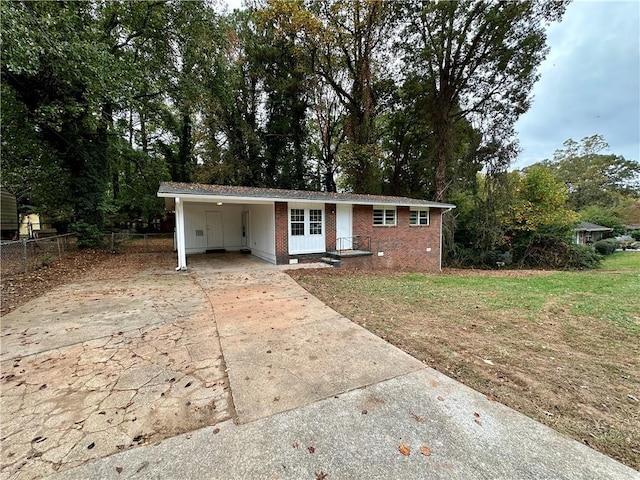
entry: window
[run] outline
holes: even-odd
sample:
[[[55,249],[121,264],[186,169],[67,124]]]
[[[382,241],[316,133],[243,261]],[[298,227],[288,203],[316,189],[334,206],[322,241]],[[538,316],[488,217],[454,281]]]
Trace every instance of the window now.
[[[305,236],[305,209],[291,209],[291,222],[291,236]]]
[[[311,235],[322,235],[322,210],[318,209],[309,209],[310,221],[310,225],[309,229]]]
[[[410,210],[410,217],[409,221],[410,225],[422,225],[424,226],[429,225],[429,209],[422,209],[420,210]]]
[[[390,209],[374,208],[373,213],[373,225],[387,225],[387,226],[396,224],[396,209]]]

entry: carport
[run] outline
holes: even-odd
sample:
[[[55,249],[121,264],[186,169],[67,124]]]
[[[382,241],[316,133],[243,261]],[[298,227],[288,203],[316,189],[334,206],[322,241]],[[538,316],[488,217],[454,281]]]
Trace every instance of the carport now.
[[[187,192],[188,186],[183,185],[180,191],[164,183],[158,195],[165,198],[165,207],[176,212],[176,235],[175,240],[178,257],[178,264],[176,270],[187,270],[186,254],[190,254],[223,251],[229,252],[248,251],[253,255],[271,263],[275,263],[275,227],[274,200],[246,197],[233,197],[226,195],[205,195]]]

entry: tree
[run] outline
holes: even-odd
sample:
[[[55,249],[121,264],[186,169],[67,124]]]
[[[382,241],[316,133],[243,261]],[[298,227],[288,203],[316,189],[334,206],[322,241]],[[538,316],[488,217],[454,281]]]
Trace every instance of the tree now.
[[[579,143],[569,139],[563,143],[564,148],[556,150],[553,160],[545,160],[542,164],[551,169],[557,179],[565,183],[568,188],[568,203],[574,210],[582,210],[586,208],[596,206],[606,209],[614,209],[628,203],[630,199],[640,196],[640,163],[615,155],[602,153],[610,148],[601,134],[583,138]]]
[[[377,141],[379,136],[375,121],[380,113],[381,101],[390,85],[384,78],[381,64],[383,52],[388,45],[393,26],[392,17],[392,3],[369,0],[327,1],[311,1],[309,9],[315,16],[312,33],[308,35],[307,47],[312,71],[323,79],[333,90],[345,109],[344,130],[346,141],[341,154],[342,180],[345,188],[358,193],[381,193],[381,178],[380,174],[381,152]]]
[[[455,156],[456,143],[454,135],[458,122],[464,118],[485,130],[502,132],[492,138],[507,138],[513,134],[512,126],[517,118],[529,108],[529,93],[537,78],[536,69],[547,53],[545,27],[550,22],[561,18],[567,2],[500,2],[465,0],[453,2],[424,2],[415,0],[401,4],[399,12],[404,21],[401,42],[404,52],[403,60],[407,73],[424,78],[429,100],[423,113],[429,118],[433,128],[435,175],[435,200],[443,201],[448,188],[447,168]]]
[[[532,234],[540,234],[554,236],[568,241],[578,218],[577,214],[566,207],[567,195],[567,189],[562,183],[557,181],[551,171],[543,166],[532,166],[522,173],[514,172],[517,177],[513,184],[513,195],[514,201],[510,207],[505,213],[504,222],[508,232],[513,238],[513,243],[523,243],[529,239]]]

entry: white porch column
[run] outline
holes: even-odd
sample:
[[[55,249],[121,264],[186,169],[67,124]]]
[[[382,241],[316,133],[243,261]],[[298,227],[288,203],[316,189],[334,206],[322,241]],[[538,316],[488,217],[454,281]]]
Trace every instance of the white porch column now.
[[[178,265],[175,270],[187,270],[186,255],[185,237],[184,220],[184,205],[182,200],[176,197],[175,200],[176,226],[176,238],[178,258]]]

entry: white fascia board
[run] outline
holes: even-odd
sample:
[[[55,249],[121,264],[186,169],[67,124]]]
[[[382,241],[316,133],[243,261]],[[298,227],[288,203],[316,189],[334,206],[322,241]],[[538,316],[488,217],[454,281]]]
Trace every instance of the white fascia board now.
[[[182,194],[159,192],[157,197],[180,198],[184,200],[201,202],[206,203],[213,203],[217,202],[241,204],[267,204],[276,202],[293,203],[306,203],[323,204],[327,203],[336,204],[361,205],[382,206],[396,206],[417,207],[451,209],[455,208],[455,205],[434,202],[424,203],[413,203],[405,202],[387,203],[381,204],[379,200],[366,201],[340,200],[327,199],[323,200],[315,199],[275,197],[259,197],[219,196],[196,194]]]

